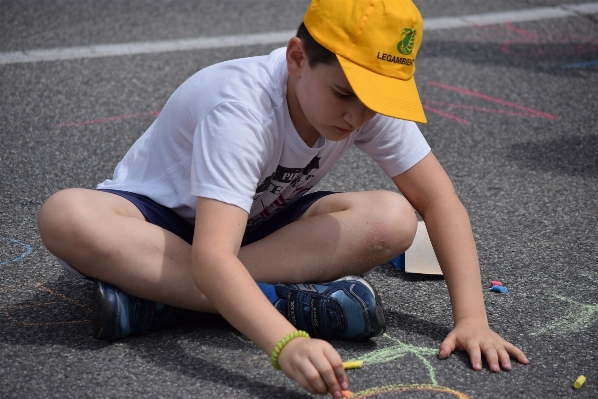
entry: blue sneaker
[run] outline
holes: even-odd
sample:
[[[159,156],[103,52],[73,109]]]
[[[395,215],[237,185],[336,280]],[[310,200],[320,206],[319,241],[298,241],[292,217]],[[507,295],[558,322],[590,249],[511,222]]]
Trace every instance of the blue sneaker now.
[[[279,284],[274,287],[280,299],[273,304],[297,329],[307,331],[312,337],[325,339],[338,338],[357,340],[362,340],[381,335],[386,329],[385,316],[378,293],[366,280],[357,276],[348,276],[332,282],[317,284]]]
[[[109,284],[94,279],[92,307],[92,318],[93,336],[100,339],[111,340],[119,339],[134,334],[143,334],[174,323],[180,314],[184,314],[185,310],[142,299],[126,294]]]

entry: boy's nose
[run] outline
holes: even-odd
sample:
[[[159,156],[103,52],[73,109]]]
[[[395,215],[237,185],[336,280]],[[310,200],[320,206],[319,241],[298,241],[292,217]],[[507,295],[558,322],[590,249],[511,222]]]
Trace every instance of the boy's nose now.
[[[368,108],[360,102],[353,105],[347,110],[343,116],[343,119],[353,127],[356,129],[362,126],[374,117],[376,113]]]

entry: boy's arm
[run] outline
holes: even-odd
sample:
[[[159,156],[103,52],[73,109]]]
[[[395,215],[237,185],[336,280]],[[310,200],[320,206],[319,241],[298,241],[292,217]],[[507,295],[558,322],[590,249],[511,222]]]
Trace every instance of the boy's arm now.
[[[261,291],[247,270],[237,257],[247,222],[247,213],[239,207],[214,200],[199,197],[197,205],[195,232],[192,248],[192,265],[196,284],[226,320],[255,343],[269,356],[278,342],[287,334],[296,330],[272,305]],[[336,397],[341,397],[340,390],[349,387],[340,356],[332,346],[325,341],[314,339],[296,338],[289,342],[280,353],[279,364],[285,373],[310,392],[323,394],[329,392]]]
[[[448,176],[431,151],[424,159],[403,174],[393,177],[395,184],[423,218],[447,285],[453,311],[454,329],[440,346],[440,358],[447,358],[453,350],[464,350],[469,353],[473,368],[477,370],[482,368],[481,356],[482,352],[487,360],[491,371],[500,371],[499,360],[502,368],[507,370],[511,368],[509,355],[515,356],[522,363],[527,364],[528,360],[521,350],[503,339],[489,328],[483,298],[478,257],[468,215],[457,195]]]

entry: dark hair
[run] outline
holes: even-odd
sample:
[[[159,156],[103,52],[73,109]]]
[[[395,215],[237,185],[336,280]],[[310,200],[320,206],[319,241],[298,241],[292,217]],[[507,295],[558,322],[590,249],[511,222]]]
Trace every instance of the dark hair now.
[[[329,65],[338,61],[335,54],[318,43],[311,35],[304,24],[302,22],[297,31],[296,36],[302,40],[304,44],[310,68],[313,68],[319,64]]]

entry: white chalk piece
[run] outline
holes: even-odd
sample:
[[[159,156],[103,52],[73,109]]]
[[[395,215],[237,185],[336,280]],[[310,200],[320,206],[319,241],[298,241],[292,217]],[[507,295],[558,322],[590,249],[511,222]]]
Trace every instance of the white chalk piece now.
[[[405,252],[405,272],[410,273],[442,275],[442,271],[440,267],[428,235],[427,229],[424,221],[420,220],[418,223],[417,229],[413,243],[409,249]]]

